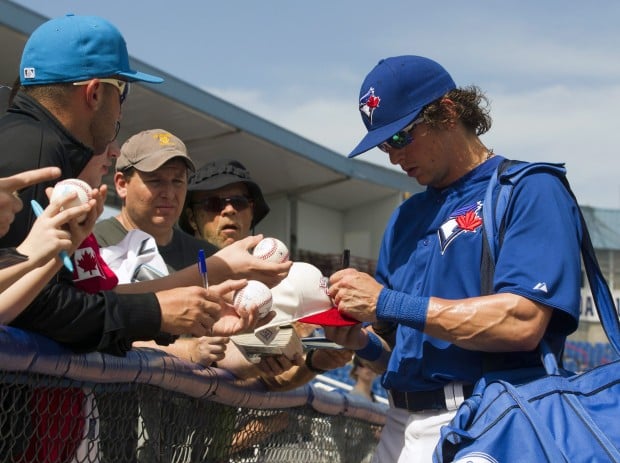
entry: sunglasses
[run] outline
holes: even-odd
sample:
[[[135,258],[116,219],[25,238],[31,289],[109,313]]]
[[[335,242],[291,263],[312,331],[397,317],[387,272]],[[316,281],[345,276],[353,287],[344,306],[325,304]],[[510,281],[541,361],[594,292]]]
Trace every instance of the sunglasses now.
[[[103,83],[106,83],[114,86],[119,92],[120,100],[120,104],[122,105],[127,97],[130,87],[130,83],[119,79],[111,78],[99,78],[98,80]],[[85,81],[75,82],[72,84],[78,86],[83,85],[87,85],[92,79]]]
[[[413,137],[411,133],[414,127],[424,122],[423,117],[419,117],[410,124],[384,142],[376,146],[381,150],[387,153],[392,149],[401,149],[408,145],[413,141]]]
[[[236,211],[242,211],[253,205],[253,201],[251,199],[245,196],[236,196],[222,197],[212,196],[204,199],[204,201],[192,203],[194,205],[200,206],[204,211],[218,213],[224,209],[229,203]]]

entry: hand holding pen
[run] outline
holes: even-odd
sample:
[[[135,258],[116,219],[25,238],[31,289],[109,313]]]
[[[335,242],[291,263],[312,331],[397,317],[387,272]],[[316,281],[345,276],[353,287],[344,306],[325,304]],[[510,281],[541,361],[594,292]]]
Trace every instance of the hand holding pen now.
[[[203,249],[200,249],[198,253],[198,264],[200,273],[202,277],[204,289],[208,289],[208,280],[207,267],[205,253]]]
[[[64,266],[71,272],[75,271],[74,270],[73,264],[67,252],[62,249],[59,254],[63,261]],[[36,216],[40,217],[44,212],[42,207],[34,198],[31,202],[31,206]]]

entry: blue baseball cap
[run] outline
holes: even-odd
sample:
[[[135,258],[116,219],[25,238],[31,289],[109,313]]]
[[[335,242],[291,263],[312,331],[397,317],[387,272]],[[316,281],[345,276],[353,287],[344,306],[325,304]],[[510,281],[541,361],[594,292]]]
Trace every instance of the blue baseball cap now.
[[[438,99],[456,87],[452,78],[442,66],[433,60],[419,56],[407,55],[382,59],[366,77],[360,89],[359,108],[363,122],[368,130],[367,134],[347,157],[352,158],[377,146],[404,128],[413,121],[426,105]]]
[[[66,16],[49,20],[38,27],[31,35],[25,45],[22,55],[20,67],[20,81],[23,86],[69,82],[77,82],[99,77],[123,76],[128,82],[139,81],[154,83],[164,82],[162,78],[131,69],[125,40],[117,28],[105,19],[94,16],[83,16],[68,14]]]

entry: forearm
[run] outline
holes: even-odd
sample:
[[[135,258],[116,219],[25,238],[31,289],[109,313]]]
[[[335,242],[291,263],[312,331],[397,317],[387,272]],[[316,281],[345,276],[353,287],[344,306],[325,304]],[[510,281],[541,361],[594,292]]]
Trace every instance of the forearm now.
[[[154,294],[118,295],[111,291],[104,291],[91,294],[77,288],[73,285],[69,272],[61,269],[51,282],[45,286],[23,312],[19,314],[11,324],[16,327],[37,332],[66,345],[77,352],[84,352],[98,350],[116,355],[122,355],[131,348],[131,343],[138,340],[159,339],[161,334],[161,310]]]
[[[316,372],[312,371],[304,364],[299,366],[294,366],[285,372],[275,376],[265,376],[261,378],[262,381],[269,391],[286,391],[294,389],[307,383],[313,379],[317,374]]]
[[[202,279],[197,264],[187,267],[167,276],[157,279],[137,282],[133,283],[118,285],[115,291],[122,294],[132,294],[163,291],[181,287],[194,286],[203,286]]]
[[[16,279],[16,281],[1,292],[0,303],[0,323],[7,324],[11,322],[34,300],[37,295],[46,285],[49,281],[58,271],[62,265],[61,260],[57,258],[50,261],[44,265],[24,273],[22,277]]]
[[[226,352],[223,359],[218,362],[218,367],[228,371],[240,380],[244,380],[255,379],[260,375],[260,371],[257,366],[246,359],[233,342],[230,342],[227,347]]]
[[[434,297],[428,298],[421,298],[383,290],[379,302],[376,315],[380,319],[394,321],[418,329],[431,336],[448,341],[464,349],[494,352],[525,351],[535,349],[543,336],[552,314],[552,309],[523,297],[508,293],[454,300],[443,299]]]
[[[25,275],[39,267],[30,259],[23,262],[18,263],[0,270],[0,293],[4,294],[3,292],[12,285],[19,280]]]

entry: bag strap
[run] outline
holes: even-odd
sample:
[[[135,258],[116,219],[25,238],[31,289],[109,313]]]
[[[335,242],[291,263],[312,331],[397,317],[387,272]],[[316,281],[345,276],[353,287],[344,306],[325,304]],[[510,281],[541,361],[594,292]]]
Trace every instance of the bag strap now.
[[[524,176],[533,172],[547,172],[559,178],[575,202],[579,213],[582,230],[581,252],[588,280],[599,318],[610,343],[618,355],[620,355],[620,323],[611,292],[603,275],[596,257],[587,225],[580,207],[566,177],[566,171],[563,164],[539,163],[529,163],[512,160],[503,160],[490,179],[485,195],[483,205],[483,240],[481,264],[481,295],[491,294],[493,290],[493,278],[497,254],[502,244],[505,230],[505,213],[510,201],[515,184]]]

